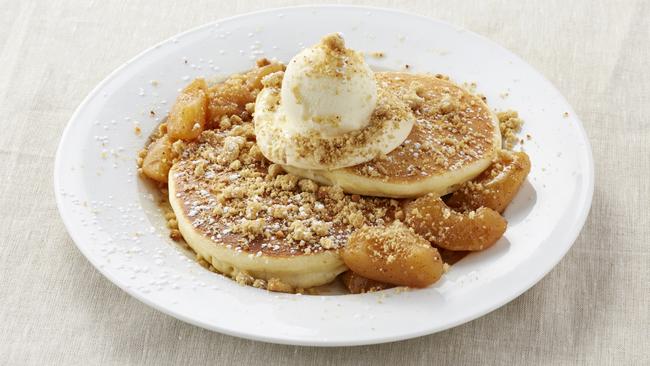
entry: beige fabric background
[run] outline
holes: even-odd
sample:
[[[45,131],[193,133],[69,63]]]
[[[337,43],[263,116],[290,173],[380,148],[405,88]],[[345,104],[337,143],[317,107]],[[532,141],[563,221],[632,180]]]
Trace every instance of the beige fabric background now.
[[[130,297],[100,275],[77,250],[60,221],[53,197],[52,174],[54,152],[65,123],[86,94],[113,69],[151,45],[186,29],[220,18],[259,9],[262,1],[126,1],[24,1],[0,0],[0,219],[0,364],[198,364],[374,365],[601,364],[650,364],[650,216],[648,206],[650,202],[650,75],[650,1],[593,2],[589,1],[436,1],[426,2],[378,1],[365,3],[407,10],[452,22],[484,35],[514,51],[547,76],[562,91],[583,120],[593,146],[596,169],[596,185],[592,211],[580,238],[562,262],[540,283],[513,302],[476,321],[439,334],[391,344],[353,348],[323,349],[264,344],[220,335],[181,322],[152,309]],[[264,6],[281,6],[299,2],[267,1]]]

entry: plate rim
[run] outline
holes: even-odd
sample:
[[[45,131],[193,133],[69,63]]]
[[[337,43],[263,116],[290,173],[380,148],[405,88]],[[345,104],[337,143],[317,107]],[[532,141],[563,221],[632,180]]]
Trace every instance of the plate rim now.
[[[248,12],[214,20],[173,35],[143,50],[120,65],[103,78],[85,97],[71,115],[61,135],[56,151],[53,172],[54,193],[57,209],[68,234],[79,250],[95,269],[120,289],[139,301],[165,314],[185,322],[199,327],[231,336],[277,344],[328,347],[351,346],[377,344],[410,339],[440,332],[477,319],[509,303],[540,282],[564,258],[575,242],[582,231],[592,206],[595,181],[595,174],[593,152],[588,135],[581,120],[559,89],[540,72],[515,53],[506,48],[499,43],[480,34],[443,20],[399,9],[372,6],[337,4],[324,4],[320,5],[303,5],[267,8],[258,11]],[[582,193],[580,203],[581,210],[576,213],[576,222],[572,230],[565,235],[569,244],[563,247],[561,254],[547,260],[548,265],[535,276],[531,281],[515,286],[516,291],[511,291],[509,296],[504,296],[493,304],[442,327],[430,327],[425,330],[393,336],[382,336],[352,341],[332,341],[328,340],[312,341],[303,341],[288,337],[263,335],[226,328],[193,319],[155,302],[126,285],[95,261],[80,242],[83,242],[74,228],[77,223],[65,212],[61,190],[60,176],[62,169],[62,158],[65,142],[69,138],[73,123],[91,100],[98,95],[105,85],[129,65],[145,55],[172,40],[225,21],[235,21],[239,18],[269,13],[299,9],[315,9],[338,8],[344,11],[350,9],[386,12],[440,24],[465,31],[485,42],[499,48],[527,66],[546,84],[555,91],[568,108],[577,125],[577,130],[583,141],[586,161],[584,182],[578,191]]]

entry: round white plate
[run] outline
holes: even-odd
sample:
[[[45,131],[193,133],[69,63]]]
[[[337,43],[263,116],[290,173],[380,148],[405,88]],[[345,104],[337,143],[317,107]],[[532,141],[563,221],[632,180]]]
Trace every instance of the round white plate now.
[[[79,106],[65,130],[56,157],[54,180],[58,206],[66,227],[82,253],[111,281],[144,303],[184,321],[230,335],[278,343],[327,346],[368,344],[399,340],[433,333],[470,321],[509,302],[540,280],[565,254],[579,234],[589,210],[593,191],[593,163],[589,143],[579,119],[563,97],[545,78],[512,53],[478,35],[436,20],[390,10],[344,6],[319,6],[270,10],[226,19],[191,30],[159,44],[132,59],[101,82]],[[403,69],[407,63],[413,72],[444,73],[458,82],[475,82],[493,109],[516,109],[526,122],[522,134],[532,136],[523,146],[532,159],[532,170],[527,182],[505,214],[510,224],[504,237],[491,249],[468,256],[456,265],[433,287],[402,292],[394,290],[362,295],[318,296],[279,294],[240,285],[202,268],[170,239],[161,214],[154,201],[155,191],[136,176],[135,156],[161,117],[166,115],[180,88],[194,77],[239,72],[251,68],[258,57],[274,57],[286,62],[303,47],[317,42],[324,34],[342,31],[349,47],[368,52],[384,51],[385,58],[366,58],[376,68]],[[137,125],[143,130],[139,136],[133,131]]]

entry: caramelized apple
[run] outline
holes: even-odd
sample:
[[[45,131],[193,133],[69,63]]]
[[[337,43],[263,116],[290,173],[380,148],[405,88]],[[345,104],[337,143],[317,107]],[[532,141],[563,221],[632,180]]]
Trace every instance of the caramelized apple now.
[[[263,86],[262,83],[262,79],[266,76],[270,74],[275,72],[284,70],[284,65],[277,63],[272,63],[256,68],[246,75],[248,76],[247,83],[249,89],[257,91],[261,90]]]
[[[466,183],[459,189],[451,195],[447,203],[451,207],[463,211],[477,210],[481,207],[487,207],[500,213],[504,211],[516,194],[530,171],[531,165],[529,158],[525,152],[511,152],[503,150],[498,153],[497,158],[490,167],[473,180]]]
[[[351,271],[348,271],[341,274],[340,278],[343,283],[350,293],[356,294],[379,291],[385,289],[393,287],[393,285],[377,281],[361,276],[358,274]]]
[[[506,229],[508,223],[498,212],[486,207],[482,207],[476,210],[462,213],[457,212],[450,208],[438,197],[431,195],[426,195],[408,203],[404,207],[406,222],[417,233],[436,245],[443,248],[456,251],[477,251],[486,249],[494,244],[502,236]]]
[[[175,103],[172,107],[167,121],[168,135],[173,140],[192,140],[198,137],[205,127],[208,110],[207,86],[204,79],[196,79],[182,90]]]
[[[364,227],[357,230],[349,237],[347,245],[341,251],[341,256],[346,265],[354,272],[369,279],[385,283],[414,287],[425,287],[437,281],[443,275],[443,263],[437,250],[428,242],[399,221],[395,221],[388,227]]]
[[[255,101],[256,94],[251,92],[244,78],[231,78],[222,83],[217,84],[209,88],[209,103],[208,107],[210,118],[209,128],[218,128],[220,122],[222,117],[238,116],[243,119],[247,119],[246,104],[251,103]]]
[[[160,182],[167,183],[167,179],[169,171],[172,165],[172,147],[168,136],[164,135],[154,142],[150,144],[147,150],[147,153],[143,161],[142,170],[145,175],[150,178]]]

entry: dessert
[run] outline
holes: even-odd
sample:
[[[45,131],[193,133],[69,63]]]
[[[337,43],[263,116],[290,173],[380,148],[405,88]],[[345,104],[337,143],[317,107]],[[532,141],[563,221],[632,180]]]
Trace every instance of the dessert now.
[[[500,214],[513,198],[531,168],[526,153],[502,150],[500,127],[509,127],[508,136],[514,136],[517,115],[507,114],[508,122],[503,124],[481,99],[444,77],[400,72],[373,72],[358,52],[346,48],[341,36],[333,33],[297,55],[286,65],[261,59],[253,70],[212,85],[199,78],[182,90],[166,121],[161,124],[138,160],[143,175],[157,182],[168,196],[171,237],[184,239],[202,264],[243,284],[280,292],[301,292],[340,279],[352,294],[399,286],[425,287],[439,280],[448,267],[468,252],[483,250],[493,245],[505,233],[507,222]]]

